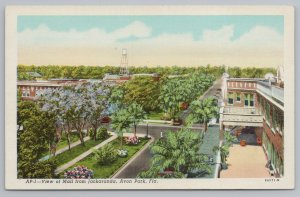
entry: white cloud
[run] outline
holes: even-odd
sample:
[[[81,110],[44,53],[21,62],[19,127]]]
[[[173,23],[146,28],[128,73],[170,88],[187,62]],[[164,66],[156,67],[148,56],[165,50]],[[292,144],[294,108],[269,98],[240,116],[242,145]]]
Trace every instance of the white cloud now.
[[[34,30],[28,29],[19,33],[18,37],[20,50],[19,63],[24,64],[68,64],[72,65],[76,64],[97,65],[118,65],[120,61],[121,48],[127,48],[129,55],[129,64],[134,66],[145,65],[189,65],[224,64],[238,66],[276,66],[283,63],[283,36],[271,28],[262,26],[256,26],[246,33],[237,39],[232,40],[234,29],[234,25],[224,26],[216,30],[212,30],[208,29],[203,31],[202,40],[195,40],[190,32],[179,34],[161,34],[155,37],[151,37],[151,33],[152,29],[141,22],[135,21],[127,26],[111,32],[107,32],[101,29],[96,28],[81,32],[73,29],[67,32],[63,32],[53,31],[43,24]],[[140,38],[134,41],[125,41],[119,42],[120,39],[132,37]]]
[[[45,25],[43,24],[39,26],[35,29],[27,29],[19,33],[18,36],[19,45],[22,46],[30,45],[49,46],[57,45],[68,46],[86,46],[106,44],[110,44],[118,41],[116,40],[132,37],[142,38],[147,37],[151,35],[151,28],[147,26],[143,23],[139,21],[134,21],[129,25],[111,32],[107,32],[101,29],[95,28],[83,32],[72,29],[66,32],[54,31],[50,29]]]
[[[123,38],[127,38],[132,36],[140,38],[146,37],[150,36],[152,29],[143,23],[139,21],[134,21],[134,22],[123,28],[117,30],[111,33],[113,37],[118,39]]]
[[[228,26],[224,26],[221,28],[217,30],[205,30],[203,33],[203,42],[212,43],[229,43],[234,33],[234,26],[232,25]]]

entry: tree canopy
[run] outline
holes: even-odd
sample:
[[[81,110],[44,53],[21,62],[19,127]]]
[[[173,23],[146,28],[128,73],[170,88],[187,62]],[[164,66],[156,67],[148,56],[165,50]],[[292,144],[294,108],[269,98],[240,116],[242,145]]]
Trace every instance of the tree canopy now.
[[[166,131],[164,137],[157,140],[150,148],[151,152],[153,155],[151,162],[151,165],[149,170],[140,173],[138,176],[142,178],[184,178],[188,177],[193,174],[203,174],[203,171],[209,174],[210,168],[206,161],[208,160],[206,155],[200,153],[200,146],[202,143],[202,137],[200,133],[192,131],[186,128],[182,128],[179,132],[170,131]]]

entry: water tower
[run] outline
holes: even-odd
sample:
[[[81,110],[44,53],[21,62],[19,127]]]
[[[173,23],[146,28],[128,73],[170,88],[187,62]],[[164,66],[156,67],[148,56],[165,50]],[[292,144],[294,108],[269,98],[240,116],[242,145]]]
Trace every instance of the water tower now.
[[[127,53],[127,49],[122,49],[122,54],[120,66],[120,75],[127,75],[129,74],[128,67],[128,62]]]

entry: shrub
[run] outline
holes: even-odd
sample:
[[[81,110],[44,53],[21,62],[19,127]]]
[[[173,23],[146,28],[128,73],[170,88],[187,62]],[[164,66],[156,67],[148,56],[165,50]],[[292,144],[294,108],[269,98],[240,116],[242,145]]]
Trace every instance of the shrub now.
[[[109,137],[109,133],[108,133],[106,128],[102,127],[98,129],[97,134],[97,139],[102,140],[107,139]]]
[[[166,120],[167,121],[171,120],[171,116],[168,114],[164,114],[163,116],[162,114],[161,120]]]
[[[110,144],[108,144],[106,145],[100,149],[95,151],[94,154],[94,159],[101,165],[107,165],[113,163],[116,159],[117,161],[117,152],[115,148]]]
[[[95,138],[94,137],[94,130],[93,129],[89,129],[89,130],[88,134],[91,139]]]
[[[118,156],[121,157],[127,157],[128,155],[128,151],[126,150],[118,150]]]

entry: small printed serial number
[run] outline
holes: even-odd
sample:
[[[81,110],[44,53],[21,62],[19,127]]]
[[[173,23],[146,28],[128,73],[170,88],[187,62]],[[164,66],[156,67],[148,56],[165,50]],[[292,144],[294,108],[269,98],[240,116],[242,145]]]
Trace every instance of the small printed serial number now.
[[[265,182],[279,182],[281,180],[278,178],[268,178],[270,179],[265,179]]]

